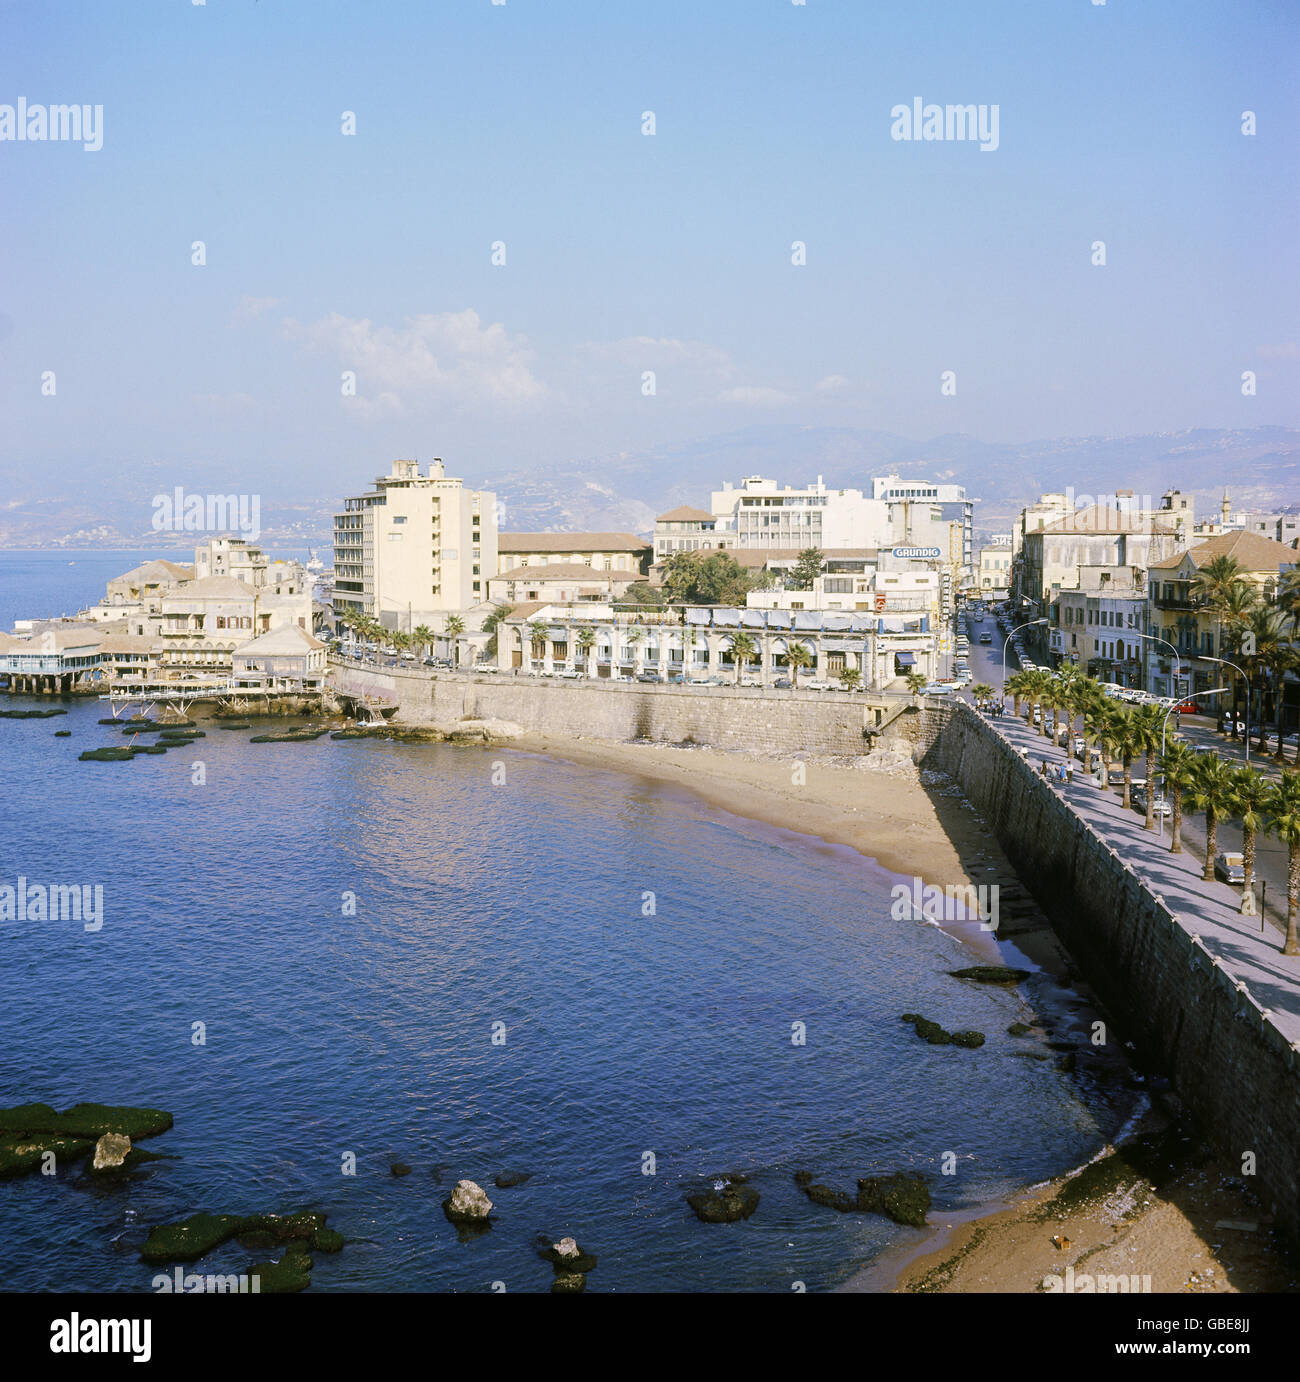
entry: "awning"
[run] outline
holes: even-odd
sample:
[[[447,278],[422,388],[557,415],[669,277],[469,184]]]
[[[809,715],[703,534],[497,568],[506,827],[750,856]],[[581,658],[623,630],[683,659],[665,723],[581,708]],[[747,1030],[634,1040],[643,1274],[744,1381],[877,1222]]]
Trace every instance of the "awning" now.
[[[915,665],[915,657],[913,653],[909,652],[897,652],[895,655],[896,660],[900,665],[907,666]]]

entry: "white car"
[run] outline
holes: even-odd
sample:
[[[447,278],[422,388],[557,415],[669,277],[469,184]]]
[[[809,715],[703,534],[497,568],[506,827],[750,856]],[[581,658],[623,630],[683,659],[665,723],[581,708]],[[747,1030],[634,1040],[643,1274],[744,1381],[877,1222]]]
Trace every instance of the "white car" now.
[[[804,687],[811,690],[829,690],[833,689],[832,683],[828,681],[819,679],[814,679],[803,683]]]
[[[562,679],[583,679],[584,673],[575,669],[564,669],[555,674]]]

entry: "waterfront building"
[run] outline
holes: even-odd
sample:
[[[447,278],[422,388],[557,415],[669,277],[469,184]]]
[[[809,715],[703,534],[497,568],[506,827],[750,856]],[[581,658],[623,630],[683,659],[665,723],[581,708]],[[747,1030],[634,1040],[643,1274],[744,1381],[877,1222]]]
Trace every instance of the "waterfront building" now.
[[[1049,630],[1054,665],[1070,663],[1098,680],[1133,687],[1142,686],[1146,651],[1142,636],[1147,630],[1147,573],[1140,568],[1080,566],[1076,588],[1060,590],[1057,601],[1060,623]]]
[[[485,603],[488,580],[499,571],[496,496],[491,491],[467,489],[461,479],[447,476],[441,458],[436,458],[423,476],[416,460],[394,460],[390,474],[376,479],[370,492],[344,499],[343,511],[334,516],[334,615],[354,612],[373,618],[386,628],[410,632],[421,625],[438,626],[448,613],[459,613]]]
[[[1206,657],[1225,657],[1239,662],[1232,649],[1236,646],[1218,615],[1194,594],[1193,584],[1198,572],[1216,558],[1225,557],[1236,561],[1241,575],[1255,587],[1262,601],[1272,603],[1282,573],[1300,562],[1300,555],[1295,548],[1241,528],[1212,537],[1148,565],[1149,630],[1175,646],[1185,690],[1200,691],[1222,684],[1223,670]],[[1147,688],[1161,695],[1173,695],[1174,651],[1167,647],[1149,645],[1146,650],[1145,681]]]
[[[533,569],[550,565],[579,565],[588,567],[594,572],[629,573],[632,579],[642,579],[648,573],[653,555],[652,542],[638,535],[624,532],[513,532],[497,534],[498,563],[492,575],[502,575],[521,568]]]
[[[639,571],[600,569],[578,562],[549,562],[544,564],[515,567],[491,579],[488,584],[488,598],[495,603],[516,604],[530,602],[598,602],[621,598],[629,585],[641,579]]]
[[[1047,664],[1052,653],[1054,632],[1061,630],[1059,598],[1063,590],[1087,589],[1085,568],[1145,570],[1152,561],[1162,560],[1178,550],[1179,541],[1174,529],[1158,521],[1153,511],[1096,505],[1075,510],[1056,520],[1031,529],[1022,524],[1022,546],[1012,565],[1012,598],[1016,601],[1017,624],[1046,617],[1048,624],[1024,629],[1026,649],[1034,660]],[[1059,660],[1063,651],[1058,647],[1055,657]]]
[[[326,645],[304,629],[293,625],[284,625],[242,644],[232,652],[232,683],[235,688],[271,691],[319,691],[324,684],[326,673]]]

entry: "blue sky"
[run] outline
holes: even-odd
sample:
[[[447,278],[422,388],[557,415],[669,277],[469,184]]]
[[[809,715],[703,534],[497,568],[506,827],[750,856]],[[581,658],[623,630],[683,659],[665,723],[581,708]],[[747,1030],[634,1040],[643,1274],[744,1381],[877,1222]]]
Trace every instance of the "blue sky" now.
[[[1300,5],[1133,0],[936,1],[788,0],[443,0],[404,3],[142,2],[11,5],[1,10],[0,102],[103,104],[104,148],[0,142],[0,471],[11,489],[58,466],[95,484],[159,475],[196,486],[262,480],[269,491],[334,493],[401,454],[446,455],[465,476],[613,454],[770,421],[866,427],[920,438],[964,431],[991,441],[1300,422],[1300,327],[1297,323]],[[999,106],[1000,148],[891,140],[890,108],[914,99]],[[1241,371],[1258,372],[1259,397],[1240,396]],[[940,397],[941,371],[957,372],[957,397]],[[357,398],[340,396],[343,370],[357,371]],[[43,370],[56,371],[57,396],[40,397]],[[807,242],[807,266],[790,264],[792,241]],[[1257,112],[1258,134],[1241,135],[1242,111]],[[1107,242],[1107,267],[1089,263],[1096,239]],[[341,112],[356,112],[357,135],[340,134]],[[190,265],[192,241],[205,241],[207,265]],[[642,396],[642,371],[656,372],[656,396]],[[655,111],[657,134],[641,135],[644,110]]]

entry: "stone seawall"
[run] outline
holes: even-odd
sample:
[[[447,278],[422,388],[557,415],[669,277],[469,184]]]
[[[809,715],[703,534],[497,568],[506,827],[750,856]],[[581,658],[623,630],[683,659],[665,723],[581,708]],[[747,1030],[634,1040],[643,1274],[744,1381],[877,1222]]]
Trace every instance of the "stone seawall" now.
[[[606,683],[503,676],[432,676],[416,671],[383,671],[337,666],[331,668],[331,683],[340,695],[385,697],[397,705],[400,722],[417,725],[444,724],[465,718],[511,720],[529,731],[583,736],[625,742],[641,738],[670,743],[688,742],[724,750],[849,755],[868,753],[872,746],[868,734],[887,712],[862,694],[719,687],[695,688],[636,683]]]
[[[1010,862],[1051,919],[1054,929],[1150,1069],[1168,1075],[1182,1106],[1223,1157],[1239,1168],[1246,1153],[1253,1153],[1257,1173],[1251,1182],[1291,1239],[1300,1241],[1300,1057],[1254,996],[1227,973],[1196,934],[1196,917],[1172,913],[1150,883],[1143,879],[974,711],[962,703],[925,712],[922,741],[930,724],[940,728],[929,748],[917,752],[923,765],[949,774],[994,831]]]

